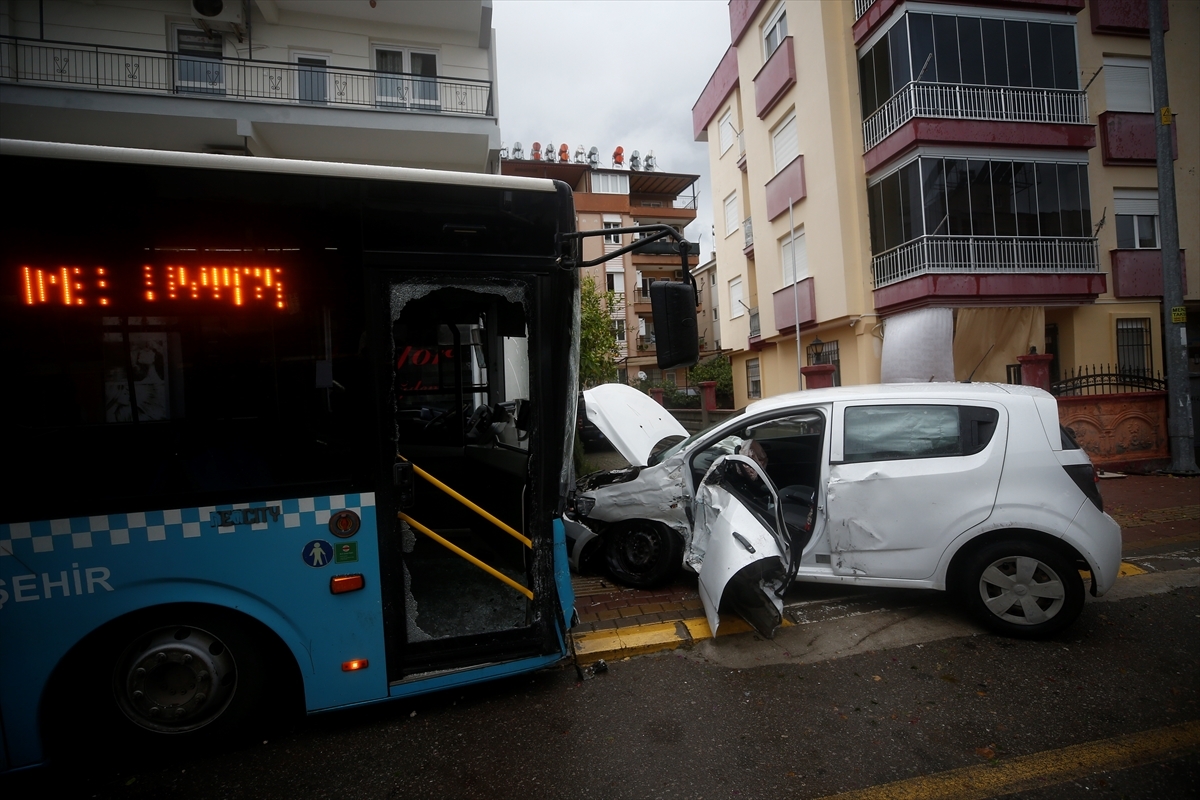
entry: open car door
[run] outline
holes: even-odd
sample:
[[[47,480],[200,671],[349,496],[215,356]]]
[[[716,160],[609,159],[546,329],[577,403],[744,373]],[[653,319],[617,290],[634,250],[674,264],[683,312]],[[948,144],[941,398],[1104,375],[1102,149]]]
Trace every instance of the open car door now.
[[[749,456],[727,455],[716,459],[696,491],[694,528],[685,557],[698,574],[699,592],[712,633],[717,634],[721,613],[737,613],[765,637],[772,638],[782,621],[782,597],[791,576],[790,566],[793,550],[799,558],[798,533],[784,523],[785,507],[765,470]]]

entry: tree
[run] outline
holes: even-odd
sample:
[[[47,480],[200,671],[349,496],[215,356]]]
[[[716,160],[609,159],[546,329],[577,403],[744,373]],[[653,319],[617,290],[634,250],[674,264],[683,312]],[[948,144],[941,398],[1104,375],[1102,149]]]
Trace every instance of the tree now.
[[[689,383],[697,385],[702,381],[717,381],[716,393],[718,407],[733,408],[733,383],[731,362],[727,356],[718,355],[701,362],[689,370]]]
[[[580,385],[586,387],[614,381],[617,375],[616,365],[620,354],[612,321],[607,311],[615,302],[614,293],[600,294],[593,278],[587,277],[581,281],[580,316]]]

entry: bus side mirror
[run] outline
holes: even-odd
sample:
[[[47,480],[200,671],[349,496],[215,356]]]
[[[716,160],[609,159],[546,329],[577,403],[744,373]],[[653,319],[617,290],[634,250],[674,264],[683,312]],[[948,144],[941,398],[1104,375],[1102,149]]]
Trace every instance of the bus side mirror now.
[[[697,330],[696,292],[691,283],[656,281],[649,286],[656,339],[657,363],[661,370],[695,366],[699,356],[699,346]]]
[[[413,463],[405,461],[399,461],[394,464],[393,469],[394,486],[396,487],[396,495],[397,509],[402,510],[411,509],[415,503],[415,488]]]

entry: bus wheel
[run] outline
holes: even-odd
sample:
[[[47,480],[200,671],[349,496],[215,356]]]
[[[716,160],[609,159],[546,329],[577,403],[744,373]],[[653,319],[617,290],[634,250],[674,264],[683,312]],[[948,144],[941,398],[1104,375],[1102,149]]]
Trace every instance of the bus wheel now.
[[[119,709],[130,721],[147,730],[162,733],[182,733],[197,730],[220,718],[229,708],[239,689],[239,662],[249,658],[249,653],[236,655],[221,637],[203,628],[175,625],[147,631],[129,644],[119,658],[113,673],[113,693]]]

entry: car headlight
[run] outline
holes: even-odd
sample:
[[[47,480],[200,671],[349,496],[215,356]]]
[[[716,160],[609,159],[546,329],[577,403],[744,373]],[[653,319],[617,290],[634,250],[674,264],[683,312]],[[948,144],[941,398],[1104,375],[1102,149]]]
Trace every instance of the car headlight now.
[[[582,517],[587,517],[591,512],[595,505],[595,500],[593,497],[577,495],[575,499],[575,511]]]

